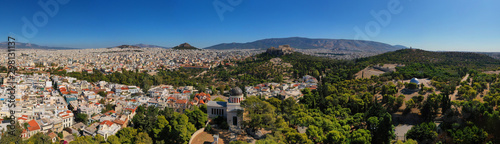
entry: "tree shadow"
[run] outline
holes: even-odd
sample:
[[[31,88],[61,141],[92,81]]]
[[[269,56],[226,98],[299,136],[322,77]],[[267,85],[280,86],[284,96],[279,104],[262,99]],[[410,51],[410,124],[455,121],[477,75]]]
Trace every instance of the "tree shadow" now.
[[[399,91],[403,94],[408,95],[409,95],[419,91],[418,89],[411,89],[405,88]]]
[[[417,113],[409,112],[411,113],[403,114],[398,114],[396,113],[392,114],[393,118],[393,121],[394,125],[404,124],[411,125],[415,125],[419,124],[423,122],[423,120]]]

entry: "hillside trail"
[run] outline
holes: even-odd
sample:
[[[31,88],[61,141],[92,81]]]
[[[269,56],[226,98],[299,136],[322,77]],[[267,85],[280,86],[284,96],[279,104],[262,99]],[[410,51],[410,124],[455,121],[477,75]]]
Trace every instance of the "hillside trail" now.
[[[203,75],[208,71],[206,70],[204,71],[199,74],[194,77],[197,78]]]
[[[451,101],[456,100],[457,100],[456,97],[456,96],[458,93],[458,88],[461,86],[459,85],[457,86],[456,87],[454,92],[450,97]],[[469,75],[470,74],[466,74],[466,76],[464,76],[460,82],[466,81],[468,79]]]

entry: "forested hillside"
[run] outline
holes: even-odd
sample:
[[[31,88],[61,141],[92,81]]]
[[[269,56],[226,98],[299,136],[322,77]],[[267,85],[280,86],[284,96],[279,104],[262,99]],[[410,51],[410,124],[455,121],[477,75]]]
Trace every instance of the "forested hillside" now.
[[[474,69],[478,68],[481,70],[485,70],[489,68],[494,68],[499,65],[499,60],[497,60],[484,54],[473,53],[463,52],[434,52],[426,51],[418,49],[402,49],[393,52],[389,52],[379,55],[371,57],[363,58],[359,59],[360,62],[366,62],[371,64],[388,63],[415,64],[414,63],[430,64],[434,64],[439,66],[448,67],[465,67],[470,69]]]
[[[264,141],[280,141],[304,143],[389,143],[395,139],[394,127],[402,121],[394,122],[394,115],[408,116],[415,115],[417,124],[406,134],[407,142],[415,140],[420,143],[482,143],[498,141],[499,136],[492,126],[497,127],[500,118],[496,107],[497,101],[497,86],[499,76],[480,74],[480,71],[498,69],[500,66],[500,62],[484,55],[469,53],[433,52],[406,49],[354,61],[341,61],[301,55],[297,53],[280,57],[294,66],[291,70],[296,75],[307,75],[322,76],[321,86],[316,90],[303,90],[304,95],[297,104],[288,99],[282,100],[272,98],[265,100],[277,108],[275,113],[278,117],[274,119],[274,123],[284,121],[289,123],[282,128],[273,128],[273,136]],[[392,72],[369,79],[353,79],[352,74],[367,66],[384,63],[401,63],[407,66],[397,68],[397,72]],[[471,84],[463,83],[478,93],[464,92],[473,96],[469,99],[451,98],[460,81],[466,74],[470,74]],[[433,81],[428,87],[398,82],[396,85],[393,81],[409,79],[414,77],[429,78]],[[481,97],[479,93],[486,90],[488,86],[482,87],[481,80],[492,84],[484,102],[473,97]],[[296,133],[294,127],[307,126],[306,135]],[[396,95],[405,90],[418,92],[417,96],[407,97],[407,94]],[[439,122],[440,126],[434,123]]]

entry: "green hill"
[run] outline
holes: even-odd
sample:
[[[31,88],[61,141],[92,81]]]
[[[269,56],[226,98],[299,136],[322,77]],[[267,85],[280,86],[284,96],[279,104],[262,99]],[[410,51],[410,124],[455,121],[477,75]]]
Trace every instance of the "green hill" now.
[[[370,57],[360,59],[357,61],[370,64],[376,64],[395,63],[409,65],[416,63],[425,64],[431,64],[444,66],[457,67],[461,67],[472,68],[478,70],[486,70],[493,69],[497,68],[500,63],[500,60],[495,59],[487,55],[483,54],[467,52],[434,52],[417,49],[403,49],[391,52],[390,52]]]
[[[473,73],[481,71],[495,70],[499,68],[500,64],[500,60],[495,59],[484,54],[461,52],[434,52],[417,49],[403,49],[396,51],[382,54],[357,60],[357,65],[361,65],[366,66],[382,64],[403,64],[406,66],[400,67],[396,67],[396,72],[392,72],[381,75],[380,77],[383,81],[388,80],[393,80],[417,78],[429,78],[437,82],[446,83],[454,88],[467,73]],[[445,88],[446,87],[435,86],[439,89]]]
[[[187,43],[182,43],[184,44],[181,44],[177,46],[172,48],[172,49],[179,50],[198,50],[200,49],[193,46],[191,46],[191,45]]]

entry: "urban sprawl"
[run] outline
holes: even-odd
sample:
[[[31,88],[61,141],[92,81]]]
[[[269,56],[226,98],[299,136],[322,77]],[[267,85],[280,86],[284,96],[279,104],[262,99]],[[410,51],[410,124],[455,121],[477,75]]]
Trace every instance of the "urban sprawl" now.
[[[254,50],[225,51],[203,50],[170,50],[158,48],[127,49],[113,48],[109,49],[43,50],[24,49],[17,52],[16,66],[21,71],[34,73],[32,74],[16,74],[12,80],[15,87],[15,107],[9,108],[9,97],[7,73],[2,73],[2,84],[0,88],[0,118],[2,122],[0,126],[0,131],[6,132],[11,120],[24,127],[21,136],[26,139],[40,132],[49,136],[53,142],[59,142],[57,138],[61,133],[64,141],[69,142],[80,136],[94,136],[98,134],[106,138],[116,133],[120,130],[130,125],[136,111],[139,106],[147,107],[152,106],[162,109],[171,108],[180,113],[194,106],[206,105],[209,119],[219,116],[227,116],[227,122],[238,126],[243,118],[235,114],[231,110],[238,109],[242,110],[240,103],[244,99],[242,91],[238,86],[222,93],[213,91],[207,87],[203,93],[192,86],[184,86],[160,85],[154,86],[145,93],[139,86],[118,84],[104,81],[90,82],[66,76],[51,75],[50,73],[37,73],[50,69],[62,68],[68,72],[78,72],[98,70],[104,73],[120,72],[124,70],[136,70],[154,74],[159,69],[165,69],[174,70],[180,68],[192,68],[209,69],[223,63],[226,60],[236,60],[245,58],[263,52]],[[279,97],[284,99],[290,97],[297,99],[302,96],[301,90],[305,88],[316,89],[318,80],[311,76],[307,75],[292,83],[265,83],[244,87],[246,96],[259,96],[263,98]],[[74,121],[79,114],[84,114],[88,116],[86,124]],[[14,111],[15,119],[6,120],[10,115],[10,110]],[[6,66],[7,58],[1,57],[0,62]],[[223,99],[228,102],[211,101],[216,98]],[[229,97],[221,95],[229,92]]]

